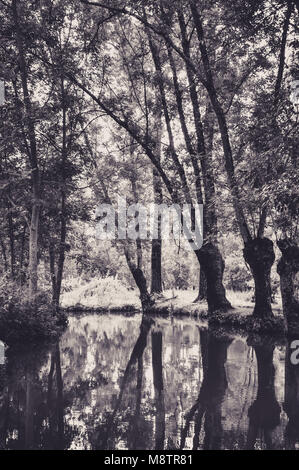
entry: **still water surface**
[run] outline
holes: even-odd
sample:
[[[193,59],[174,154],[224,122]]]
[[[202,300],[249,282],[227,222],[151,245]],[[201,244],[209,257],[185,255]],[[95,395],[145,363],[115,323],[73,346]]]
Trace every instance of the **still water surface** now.
[[[193,320],[155,320],[155,323],[141,321],[141,316],[106,315],[71,316],[68,327],[58,343],[46,349],[27,353],[9,350],[6,366],[0,366],[0,448],[5,449],[241,449],[297,448],[299,441],[299,367],[290,365],[288,345],[275,345],[269,338],[265,341],[209,332],[206,327]]]

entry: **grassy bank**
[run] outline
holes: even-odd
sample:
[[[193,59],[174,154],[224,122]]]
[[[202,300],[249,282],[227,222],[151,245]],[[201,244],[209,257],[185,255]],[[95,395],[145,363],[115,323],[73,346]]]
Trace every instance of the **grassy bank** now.
[[[210,325],[217,328],[227,328],[238,331],[244,330],[248,332],[257,333],[267,332],[280,335],[284,333],[285,328],[280,299],[273,305],[274,319],[270,321],[261,321],[252,317],[254,305],[251,292],[243,292],[227,291],[227,297],[235,309],[225,314],[217,313],[208,316],[207,301],[194,302],[197,292],[193,290],[169,290],[164,292],[162,296],[157,297],[155,304],[151,310],[151,314],[163,317],[176,316],[191,317],[207,321],[208,319]],[[81,283],[79,279],[73,279],[62,296],[62,307],[73,312],[93,312],[97,313],[112,312],[131,314],[142,310],[137,290],[129,290],[117,279],[109,277],[104,279],[95,279],[87,283]]]

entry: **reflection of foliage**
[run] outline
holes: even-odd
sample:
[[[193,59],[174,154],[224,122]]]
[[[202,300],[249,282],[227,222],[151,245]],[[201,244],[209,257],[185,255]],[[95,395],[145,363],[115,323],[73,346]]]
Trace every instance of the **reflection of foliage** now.
[[[84,397],[87,391],[92,390],[94,390],[103,385],[107,385],[108,383],[107,379],[105,378],[101,372],[99,372],[95,377],[91,377],[85,380],[82,380],[76,383],[75,387],[72,390],[76,397],[80,399]]]
[[[70,448],[99,449],[103,448],[154,449],[157,436],[157,401],[153,383],[152,340],[145,330],[140,334],[140,317],[86,315],[79,317],[70,318],[69,327],[61,339],[59,349],[54,345],[25,352],[9,348],[5,375],[0,392],[0,446],[6,448],[66,449]],[[234,342],[234,347],[228,346],[223,335],[213,336],[213,341],[208,344],[210,371],[205,380],[205,392],[201,391],[201,403],[205,405],[209,418],[206,424],[203,417],[200,435],[198,435],[200,415],[197,401],[205,374],[203,370],[206,366],[204,336],[194,321],[173,319],[173,323],[157,320],[153,332],[161,331],[163,335],[162,363],[165,410],[165,433],[164,446],[169,449],[179,449],[181,442],[181,433],[187,422],[188,433],[185,442],[185,448],[198,442],[198,448],[203,447],[205,434],[212,439],[217,438],[218,431],[222,431],[221,445],[227,448],[244,448],[248,425],[247,412],[255,397],[257,389],[256,364],[253,360],[248,365],[249,348],[244,339]],[[27,417],[33,419],[33,435],[31,443],[25,440],[26,425],[28,430],[28,418],[26,423],[26,405],[28,397],[30,405]],[[210,420],[219,418],[220,413],[226,418],[220,430],[219,421],[212,428]],[[188,413],[195,405],[195,414],[188,420]],[[250,377],[246,374],[250,368]],[[62,381],[58,381],[60,372]],[[8,416],[5,424],[4,416]]]
[[[7,353],[7,365],[5,386],[0,396],[1,415],[7,416],[7,421],[1,423],[2,448],[9,449],[22,449],[26,448],[41,449],[64,449],[68,448],[76,432],[75,428],[64,422],[63,417],[64,402],[59,397],[61,392],[58,388],[58,380],[52,393],[52,399],[49,401],[49,379],[47,375],[47,370],[43,367],[48,363],[49,353],[53,348],[52,344],[47,346],[37,346],[32,349],[9,349]],[[57,377],[58,369],[55,376]]]
[[[2,392],[5,386],[7,381],[6,370],[6,365],[4,364],[0,364],[0,393]]]

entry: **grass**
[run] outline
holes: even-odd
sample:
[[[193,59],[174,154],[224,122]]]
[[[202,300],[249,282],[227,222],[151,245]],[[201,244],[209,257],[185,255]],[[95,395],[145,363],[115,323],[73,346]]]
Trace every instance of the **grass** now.
[[[79,308],[94,310],[125,310],[140,309],[141,307],[138,290],[129,290],[119,279],[111,277],[105,278],[93,279],[89,282],[84,282],[79,278],[70,279],[64,287],[64,291],[61,297],[61,306],[68,309]],[[200,310],[207,310],[207,305],[206,301],[194,303],[197,293],[195,290],[173,290],[165,290],[162,297],[157,298],[157,307],[160,309],[166,308],[174,311],[187,309],[190,313]],[[236,309],[249,309],[251,314],[255,304],[252,300],[252,292],[238,292],[227,289],[227,298]],[[278,298],[277,303],[273,305],[273,311],[281,311],[281,299]]]
[[[105,278],[93,279],[89,282],[82,282],[80,278],[76,278],[69,281],[67,285],[64,286],[64,291],[61,297],[61,307],[68,309],[101,310],[125,310],[140,309],[140,301],[137,291],[130,290],[125,286],[116,278],[110,277]]]
[[[234,309],[226,313],[217,312],[208,315],[207,301],[194,302],[198,292],[191,290],[166,290],[161,296],[157,296],[155,305],[150,313],[157,316],[169,317],[169,315],[191,317],[209,321],[209,325],[219,328],[230,328],[255,333],[262,333],[267,332],[275,334],[284,334],[284,324],[280,299],[273,305],[274,319],[266,322],[252,317],[254,305],[251,292],[243,292],[227,291],[227,297]],[[73,280],[62,296],[62,307],[77,311],[100,311],[133,312],[141,309],[138,291],[128,289],[116,278],[108,277],[104,279],[94,279],[87,283],[83,283],[78,279]]]

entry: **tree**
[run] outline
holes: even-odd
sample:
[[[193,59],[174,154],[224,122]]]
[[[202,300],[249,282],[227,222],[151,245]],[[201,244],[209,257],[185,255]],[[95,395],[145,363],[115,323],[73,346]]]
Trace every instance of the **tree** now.
[[[158,172],[167,189],[173,203],[186,202],[192,206],[193,204],[184,166],[180,160],[174,140],[168,101],[166,94],[162,67],[156,44],[147,30],[148,38],[156,75],[164,117],[169,145],[165,154],[166,166],[162,165],[153,150],[154,141],[153,137],[149,135],[148,128],[142,129],[142,117],[136,115],[136,110],[129,105],[123,87],[119,93],[122,98],[122,107],[117,106],[115,99],[106,101],[98,97],[92,90],[92,82],[88,87],[75,77],[69,77],[83,90],[120,126],[127,131],[137,144],[141,146],[144,152],[148,156]],[[222,284],[222,279],[224,264],[218,249],[211,241],[207,241],[206,246],[201,250],[194,250],[208,276],[208,301],[211,311],[220,308],[227,309],[231,306],[225,297],[225,291]],[[201,189],[199,176],[198,163],[193,150],[190,157],[196,175],[197,201],[202,202]],[[190,138],[185,131],[185,141],[187,138],[187,146],[191,152]],[[183,129],[187,130],[184,122],[185,116],[181,113],[180,118]],[[122,25],[131,24],[130,19],[121,19]],[[174,62],[172,70],[175,83],[176,72]],[[164,171],[168,168],[174,174],[170,176]],[[149,115],[147,111],[145,115],[147,124]],[[171,61],[171,53],[169,49],[168,53]],[[203,146],[202,139],[198,145]],[[117,14],[119,10],[112,8]],[[133,125],[133,115],[136,119]],[[117,70],[122,74],[124,70]],[[116,96],[116,89],[112,93]],[[178,88],[175,93],[178,97]],[[208,210],[211,214],[212,207]],[[85,13],[89,16],[89,10]],[[115,73],[112,69],[109,73]],[[100,12],[100,22],[102,17]]]

